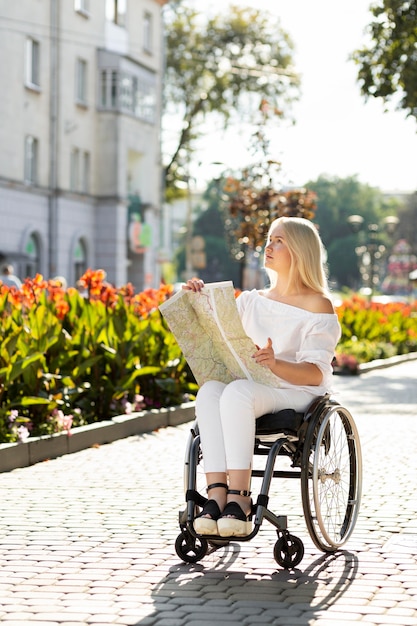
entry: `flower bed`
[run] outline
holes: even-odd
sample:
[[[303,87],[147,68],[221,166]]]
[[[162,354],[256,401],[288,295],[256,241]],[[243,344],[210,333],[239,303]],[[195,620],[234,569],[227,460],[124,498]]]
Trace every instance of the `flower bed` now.
[[[370,302],[359,296],[355,296],[346,300],[336,309],[342,329],[342,336],[336,351],[335,369],[336,373],[359,373],[361,364],[382,359],[388,359],[397,355],[406,354],[417,351],[417,301],[410,303],[395,302],[386,304]]]
[[[163,286],[158,290],[150,289],[135,295],[130,284],[118,290],[105,282],[105,273],[99,270],[87,272],[80,281],[83,293],[74,288],[64,289],[55,281],[44,281],[41,275],[25,281],[21,289],[0,285],[0,319],[2,338],[0,357],[0,442],[23,441],[29,437],[49,435],[139,410],[179,405],[194,396],[196,385],[182,353],[156,307],[172,293],[172,286]]]

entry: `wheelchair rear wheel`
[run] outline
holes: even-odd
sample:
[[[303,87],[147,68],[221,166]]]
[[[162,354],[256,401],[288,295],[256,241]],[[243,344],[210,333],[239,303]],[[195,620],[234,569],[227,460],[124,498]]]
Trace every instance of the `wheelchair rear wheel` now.
[[[320,414],[312,417],[307,431],[303,449],[303,456],[301,474],[301,486],[303,510],[308,531],[315,545],[324,552],[333,552],[345,543],[353,531],[359,511],[362,481],[362,465],[360,443],[356,426],[349,411],[336,403],[331,402],[324,407]]]

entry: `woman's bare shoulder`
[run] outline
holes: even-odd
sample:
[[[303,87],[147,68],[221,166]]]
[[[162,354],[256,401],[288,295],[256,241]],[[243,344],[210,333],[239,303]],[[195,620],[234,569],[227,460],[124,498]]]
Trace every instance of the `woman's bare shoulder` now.
[[[328,296],[317,293],[306,296],[306,301],[305,303],[310,311],[316,313],[334,314],[335,312],[333,304],[331,300]]]

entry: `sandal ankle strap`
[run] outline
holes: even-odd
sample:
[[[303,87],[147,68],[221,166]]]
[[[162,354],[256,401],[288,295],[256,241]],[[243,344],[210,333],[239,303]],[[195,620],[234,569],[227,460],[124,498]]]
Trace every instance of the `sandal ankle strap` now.
[[[224,483],[214,483],[209,485],[208,485],[206,489],[207,489],[207,492],[212,489],[215,488],[221,487],[226,489],[227,491],[228,489],[228,485]]]
[[[227,493],[229,494],[242,496],[247,497],[248,497],[251,495],[251,491],[247,490],[240,490],[228,489]]]

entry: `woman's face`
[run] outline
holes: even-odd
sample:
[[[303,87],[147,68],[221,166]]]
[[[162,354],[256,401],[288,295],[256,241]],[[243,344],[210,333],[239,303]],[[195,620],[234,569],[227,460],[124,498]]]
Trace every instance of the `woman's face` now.
[[[265,249],[264,258],[264,266],[269,269],[275,270],[277,272],[290,269],[291,263],[291,257],[285,239],[284,229],[281,223],[271,229]]]

